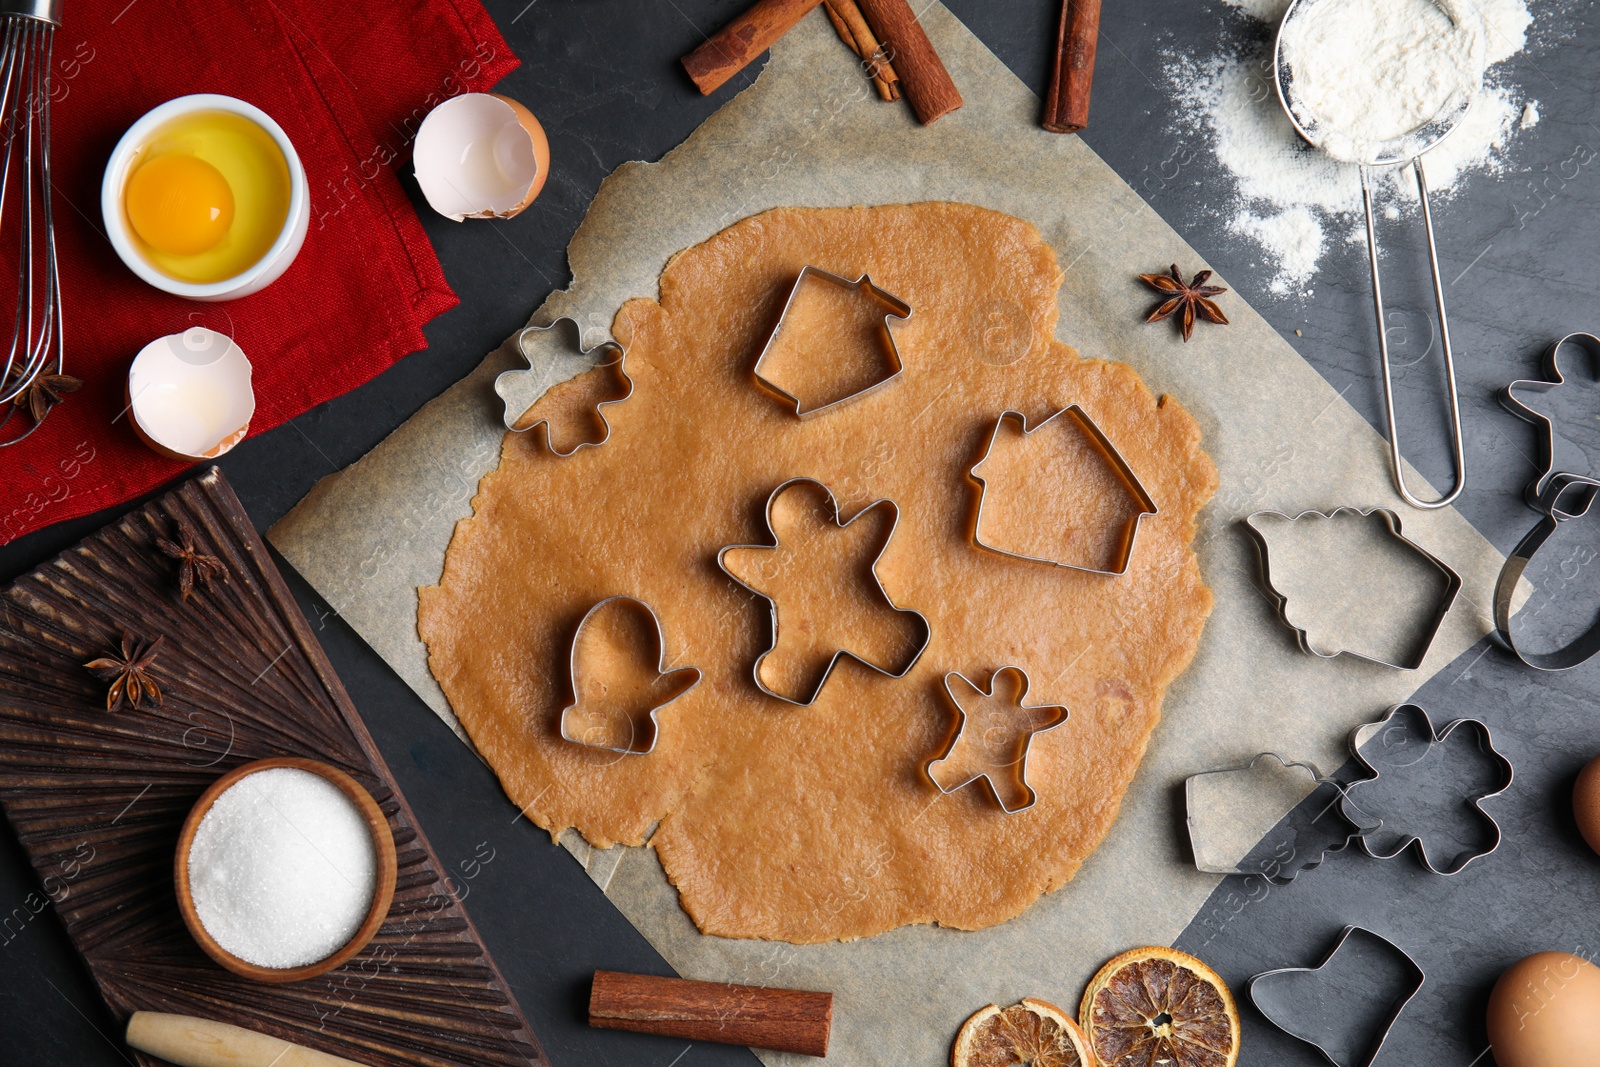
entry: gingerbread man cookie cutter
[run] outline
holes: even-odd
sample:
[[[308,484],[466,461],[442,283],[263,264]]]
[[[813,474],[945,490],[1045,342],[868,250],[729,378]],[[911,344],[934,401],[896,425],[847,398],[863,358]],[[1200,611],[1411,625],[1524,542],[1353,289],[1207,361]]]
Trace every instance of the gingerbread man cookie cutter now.
[[[1010,815],[1031,808],[1037,801],[1037,795],[1026,779],[1026,760],[1034,737],[1066,722],[1070,712],[1062,705],[1029,705],[1025,703],[1030,684],[1028,673],[1020,667],[1007,665],[994,671],[986,691],[958,672],[948,672],[943,679],[945,692],[958,715],[956,730],[944,752],[924,766],[925,775],[942,793],[948,795],[982,779],[1004,814]],[[1010,724],[980,723],[976,743],[981,758],[986,747],[995,758],[985,760],[986,769],[947,783],[940,768],[952,759],[968,738],[970,722],[967,707],[962,701],[992,700],[1007,699],[1015,710],[1042,713],[1036,717],[1042,725],[1012,728]],[[1007,795],[1024,797],[1024,802],[1016,806],[1007,804]],[[999,692],[1002,685],[1009,687],[1012,696],[1002,699]],[[995,779],[997,774],[1007,779],[1004,791]]]
[[[899,520],[899,508],[892,500],[881,498],[855,512],[848,520],[841,517],[836,499],[828,487],[816,479],[801,477],[789,479],[777,486],[768,497],[763,513],[769,543],[727,545],[719,551],[716,558],[719,568],[738,585],[764,600],[768,604],[771,636],[768,648],[757,657],[752,668],[752,677],[758,689],[765,694],[798,706],[813,705],[840,659],[846,657],[890,678],[902,678],[914,667],[931,639],[931,626],[920,612],[897,606],[889,595],[877,571],[877,566],[892,539]],[[835,649],[808,698],[798,700],[769,688],[762,676],[762,663],[779,645],[780,621],[777,603],[771,596],[745,582],[730,570],[725,561],[728,553],[742,549],[775,549],[781,544],[772,526],[773,508],[784,492],[800,485],[809,485],[821,490],[835,525],[841,530],[878,508],[887,508],[890,515],[890,526],[881,546],[868,568],[880,597],[893,611],[914,616],[924,635],[901,670],[895,671],[871,662],[847,649]]]

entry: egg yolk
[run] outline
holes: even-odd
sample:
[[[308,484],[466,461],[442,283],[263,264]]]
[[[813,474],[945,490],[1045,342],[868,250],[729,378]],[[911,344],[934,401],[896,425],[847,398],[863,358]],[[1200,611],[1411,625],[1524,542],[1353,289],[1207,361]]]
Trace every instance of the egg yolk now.
[[[234,196],[226,179],[214,165],[193,156],[171,155],[150,160],[135,171],[126,186],[125,201],[129,221],[141,239],[155,250],[171,255],[196,255],[215,247],[229,230],[234,218]]]

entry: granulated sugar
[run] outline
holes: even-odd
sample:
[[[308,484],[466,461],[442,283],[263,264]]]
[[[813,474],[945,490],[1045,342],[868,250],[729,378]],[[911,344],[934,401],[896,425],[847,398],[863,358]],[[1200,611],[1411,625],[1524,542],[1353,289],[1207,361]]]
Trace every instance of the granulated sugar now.
[[[1268,289],[1277,296],[1303,295],[1325,250],[1342,236],[1365,241],[1358,167],[1338,162],[1302,141],[1280,106],[1273,78],[1271,28],[1262,26],[1264,40],[1241,49],[1237,42],[1219,41],[1217,52],[1206,55],[1169,51],[1165,70],[1181,126],[1199,131],[1232,180],[1233,190],[1216,205],[1230,230],[1258,245],[1275,273]],[[1526,0],[1474,0],[1468,9],[1482,18],[1486,77],[1467,116],[1449,137],[1424,157],[1431,192],[1447,200],[1462,175],[1475,171],[1497,171],[1506,165],[1503,149],[1518,128],[1525,110],[1519,89],[1502,83],[1494,66],[1523,50],[1532,20]],[[1319,4],[1352,4],[1362,9],[1373,5],[1428,20],[1427,0],[1319,0]],[[1386,202],[1415,203],[1416,191],[1410,175],[1388,170],[1379,195]],[[1232,6],[1270,25],[1281,18],[1288,0],[1226,0]]]
[[[279,767],[248,774],[218,796],[198,826],[188,857],[191,896],[200,922],[221,947],[240,958],[263,967],[288,968],[321,961],[348,942],[364,921],[376,889],[376,854],[369,828],[358,808],[342,791],[321,776],[300,769]]]

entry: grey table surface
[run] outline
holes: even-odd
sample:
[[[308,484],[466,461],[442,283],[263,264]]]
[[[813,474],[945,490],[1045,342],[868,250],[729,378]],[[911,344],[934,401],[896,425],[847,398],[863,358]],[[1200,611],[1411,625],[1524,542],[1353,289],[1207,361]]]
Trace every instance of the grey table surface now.
[[[1600,747],[1600,662],[1560,675],[1535,675],[1487,640],[1429,682],[1417,698],[1439,722],[1467,716],[1485,721],[1517,769],[1514,787],[1491,807],[1506,835],[1498,852],[1451,879],[1431,875],[1407,856],[1384,862],[1344,852],[1283,889],[1241,876],[1225,880],[1179,942],[1210,961],[1242,996],[1248,976],[1272,967],[1315,964],[1347,923],[1372,927],[1407,947],[1429,976],[1376,1062],[1417,1067],[1483,1067],[1490,1062],[1481,1016],[1494,979],[1508,963],[1538,949],[1600,953],[1600,861],[1578,838],[1567,799],[1575,773]],[[695,94],[675,60],[743,7],[747,0],[489,0],[488,7],[523,64],[499,89],[529,104],[551,134],[552,180],[534,207],[515,220],[457,225],[420,210],[460,304],[427,327],[429,346],[363,387],[242,444],[220,463],[261,529],[290,509],[318,479],[352,462],[481,359],[567,279],[564,248],[604,176],[625,160],[659,158],[755,74],[753,68],[707,100]],[[1544,346],[1568,331],[1600,329],[1600,167],[1561,168],[1577,150],[1600,151],[1600,4],[1533,0],[1534,12],[1562,20],[1561,39],[1511,60],[1511,73],[1538,97],[1544,121],[1525,135],[1506,171],[1471,176],[1436,216],[1458,366],[1471,482],[1457,506],[1491,542],[1508,551],[1535,520],[1521,499],[1537,455],[1533,430],[1501,409],[1496,394],[1510,380],[1537,375]],[[747,1050],[591,1030],[582,1024],[592,970],[671,971],[548,836],[518,819],[489,772],[305,584],[291,576],[298,598],[444,861],[472,859],[486,841],[496,857],[471,881],[467,906],[557,1065],[755,1063]],[[1308,300],[1273,298],[1270,268],[1209,209],[1223,194],[1223,173],[1203,135],[1177,118],[1163,53],[1268,33],[1220,0],[1105,0],[1089,143],[1375,426],[1383,412],[1364,249],[1334,241]],[[12,834],[0,831],[0,1061],[19,1064],[115,1064],[127,1060],[112,1022],[53,914],[16,911],[37,884]],[[1389,235],[1395,336],[1408,343],[1398,381],[1410,457],[1429,476],[1447,478],[1425,264],[1415,240]],[[1543,606],[1534,638],[1554,643],[1595,619],[1600,538],[1592,523],[1571,522],[1530,573]],[[1057,0],[947,0],[948,6],[1027,83],[1042,92],[1048,76]],[[0,580],[20,574],[114,517],[118,510],[48,528],[0,549]],[[1243,1066],[1322,1064],[1316,1050],[1275,1030],[1245,1003]],[[1086,975],[1067,978],[1057,995],[1073,999]],[[1156,844],[1184,862],[1176,827],[1172,841]]]

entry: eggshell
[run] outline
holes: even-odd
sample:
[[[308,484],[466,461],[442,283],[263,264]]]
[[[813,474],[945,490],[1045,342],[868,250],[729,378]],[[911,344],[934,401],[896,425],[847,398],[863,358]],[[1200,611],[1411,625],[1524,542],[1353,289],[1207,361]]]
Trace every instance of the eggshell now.
[[[433,108],[419,128],[413,151],[417,180],[431,208],[456,221],[472,218],[511,218],[526,208],[542,189],[549,173],[549,143],[541,124],[524,105],[500,94],[461,94]]]
[[[1491,995],[1487,1011],[1487,1030],[1497,1067],[1600,1067],[1600,969],[1582,958],[1561,952],[1541,952],[1527,957],[1508,968],[1499,979]]]
[[[1587,843],[1595,852],[1600,853],[1600,756],[1588,763],[1580,773],[1574,786],[1572,801],[1574,817],[1579,830]]]
[[[128,409],[135,432],[149,447],[169,458],[192,461],[214,458],[228,451],[246,435],[255,410],[251,363],[229,336],[198,326],[177,334],[165,336],[146,345],[134,359],[127,378]]]

